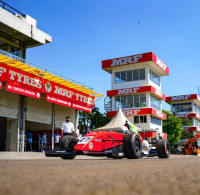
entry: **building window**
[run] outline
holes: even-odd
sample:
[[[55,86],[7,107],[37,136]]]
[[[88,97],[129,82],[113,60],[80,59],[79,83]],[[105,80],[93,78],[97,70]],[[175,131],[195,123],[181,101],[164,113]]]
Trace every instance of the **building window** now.
[[[134,96],[134,107],[139,107],[140,105],[140,96],[141,95],[137,94],[135,95]]]
[[[157,109],[157,110],[161,110],[161,100],[159,100],[156,98],[152,96],[150,96],[150,99],[151,107]]]
[[[133,75],[132,70],[128,70],[130,71],[127,71],[127,82],[133,81]]]
[[[149,70],[150,78],[150,80],[159,86],[160,86],[160,78],[156,73],[151,70]]]
[[[132,108],[133,106],[133,96],[132,95],[128,95],[127,98],[127,106],[128,108]]]
[[[119,96],[115,96],[115,109],[122,108],[132,108],[137,107],[135,108],[140,107],[146,107],[146,94],[134,94],[136,95],[131,95]]]
[[[191,118],[182,118],[183,127],[184,126],[193,126],[193,119]]]
[[[161,126],[161,120],[156,118],[152,116],[151,117],[151,123],[157,125]]]
[[[194,126],[199,127],[199,121],[198,120],[194,118]]]
[[[198,113],[198,108],[196,104],[193,104],[193,112]]]
[[[135,124],[140,123],[147,123],[147,116],[145,115],[143,116],[134,116],[134,122]]]
[[[140,94],[140,107],[146,107],[146,94]]]
[[[186,102],[188,103],[182,103],[172,104],[172,110],[173,114],[176,114],[182,112],[192,112],[192,103],[190,102]]]
[[[121,74],[121,83],[127,82],[127,73],[126,75],[127,71],[122,71]]]
[[[115,75],[115,83],[120,83],[121,81],[121,72],[116,72]]]
[[[117,72],[115,72],[115,83],[121,83],[135,81],[141,80],[145,80],[145,68],[141,68],[143,69],[137,69],[125,71]]]

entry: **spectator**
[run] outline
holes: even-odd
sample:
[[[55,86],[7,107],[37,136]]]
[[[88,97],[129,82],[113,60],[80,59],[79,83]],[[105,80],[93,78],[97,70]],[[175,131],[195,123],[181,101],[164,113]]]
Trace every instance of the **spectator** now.
[[[77,130],[76,131],[76,137],[79,139],[83,138],[82,137],[81,130],[81,126],[78,126]]]
[[[31,151],[32,153],[32,141],[33,135],[30,129],[28,129],[27,137],[27,141],[28,151]]]
[[[71,119],[68,115],[66,118],[66,121],[62,123],[61,132],[62,132],[62,136],[68,135],[72,135],[75,136],[75,132],[73,123],[70,121]]]
[[[57,130],[56,133],[54,135],[54,145],[57,146],[59,145],[59,141],[61,137],[61,136],[58,132]]]
[[[128,125],[128,121],[125,121],[125,125],[124,126],[128,128],[129,132],[130,130],[131,129],[129,123]]]
[[[42,151],[46,150],[45,149],[45,148],[47,141],[46,133],[44,131],[42,138]]]
[[[87,134],[91,131],[87,125],[86,130],[86,134]]]

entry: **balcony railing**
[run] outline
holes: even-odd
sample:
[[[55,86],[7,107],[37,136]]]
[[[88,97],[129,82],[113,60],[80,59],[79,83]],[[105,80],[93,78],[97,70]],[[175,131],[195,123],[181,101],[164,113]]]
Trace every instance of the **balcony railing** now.
[[[1,7],[6,10],[15,15],[17,14],[23,17],[26,17],[24,16],[26,15],[12,7],[4,2],[0,0],[0,7]]]

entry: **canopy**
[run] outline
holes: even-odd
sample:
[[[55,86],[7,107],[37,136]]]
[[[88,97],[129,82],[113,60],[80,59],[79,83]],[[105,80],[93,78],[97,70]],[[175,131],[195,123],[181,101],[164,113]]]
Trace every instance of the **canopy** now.
[[[42,67],[35,64],[26,60],[16,56],[10,53],[4,51],[0,49],[0,63],[2,63],[12,67],[17,68],[26,72],[30,73],[47,80],[52,81],[59,84],[73,89],[84,93],[95,97],[102,97],[103,95],[104,94],[100,94],[89,87],[82,84],[66,77],[61,75]]]
[[[128,121],[128,123],[131,127],[132,126],[133,131],[137,132],[137,131],[141,130],[141,129],[132,124],[125,116],[122,111],[120,107],[118,111],[115,116],[116,117],[113,117],[111,121],[106,125],[100,128],[96,129],[97,132],[97,130],[106,131],[121,130],[121,126],[122,127],[124,126],[126,121]]]

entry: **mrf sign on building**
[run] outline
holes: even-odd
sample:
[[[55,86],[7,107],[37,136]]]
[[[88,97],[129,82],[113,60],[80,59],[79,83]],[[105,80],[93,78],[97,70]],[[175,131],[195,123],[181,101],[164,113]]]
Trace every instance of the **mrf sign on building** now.
[[[161,101],[166,99],[166,97],[161,91],[161,84],[160,77],[169,75],[169,69],[167,65],[163,62],[162,62],[154,53],[150,52],[141,54],[117,58],[102,61],[102,68],[106,71],[111,74],[112,90],[107,91],[107,96],[105,100],[105,108],[107,111],[107,116],[113,117],[120,106],[127,118],[137,126],[143,129],[154,129],[158,128],[161,133],[162,131],[162,120],[166,120],[166,115],[162,112],[162,108]]]

